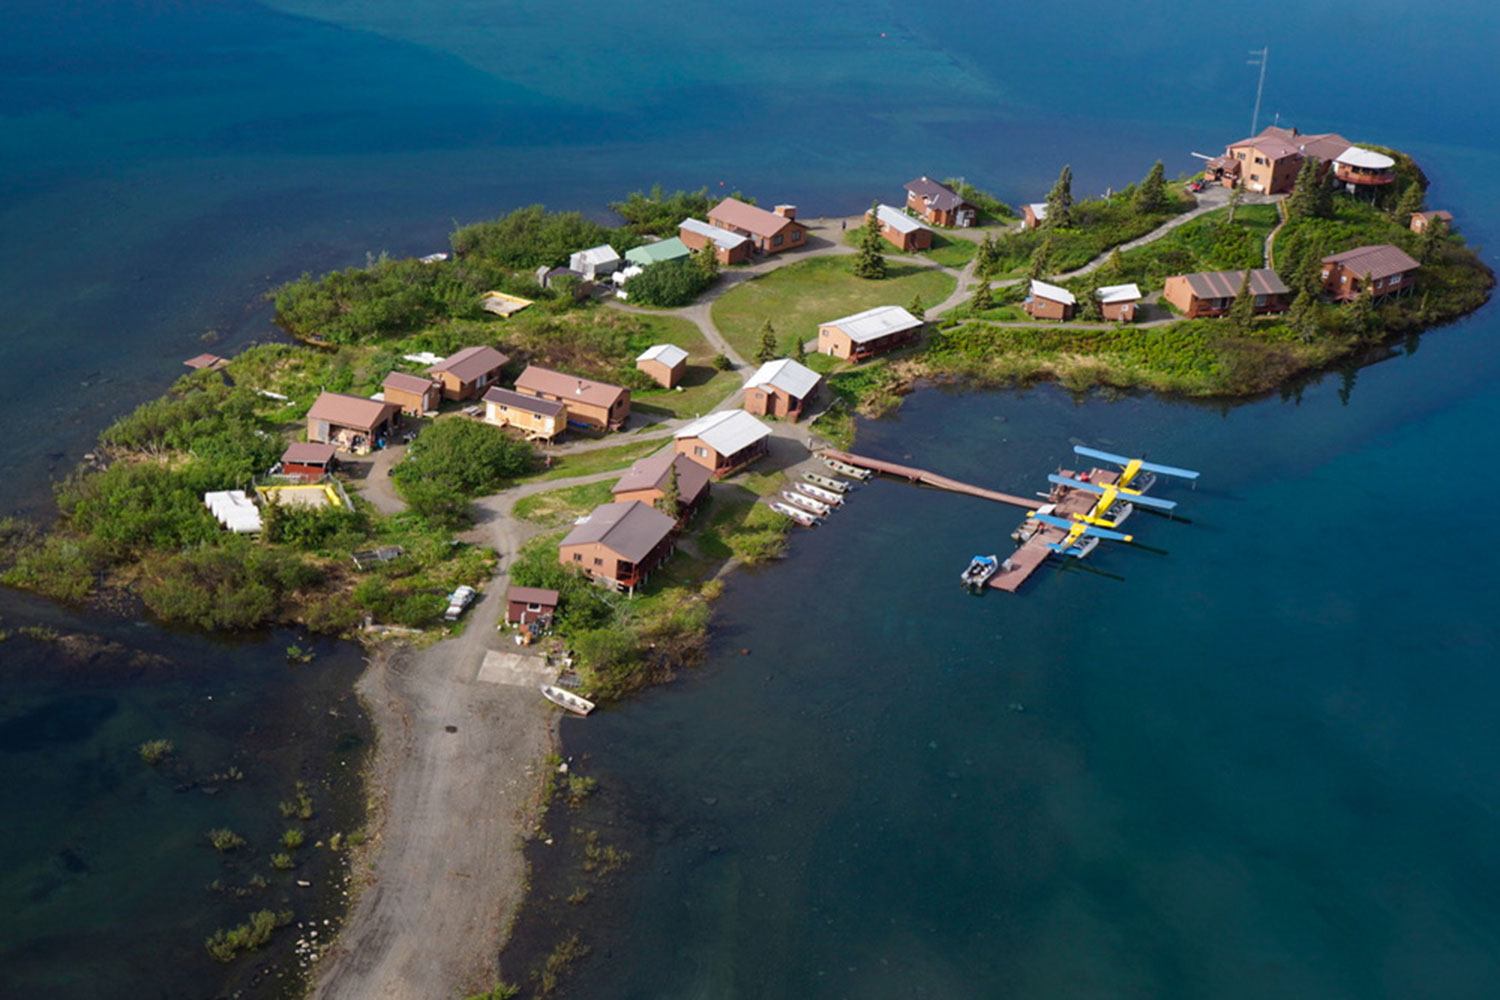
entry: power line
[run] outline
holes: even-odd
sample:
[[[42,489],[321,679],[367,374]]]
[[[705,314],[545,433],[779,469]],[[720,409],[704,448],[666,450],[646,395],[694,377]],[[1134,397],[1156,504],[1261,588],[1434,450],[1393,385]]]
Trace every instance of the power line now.
[[[1258,134],[1258,121],[1262,103],[1262,98],[1269,52],[1269,47],[1267,46],[1259,50],[1250,50],[1249,55],[1255,57],[1247,61],[1247,65],[1259,66],[1259,77],[1250,133],[1253,136]]]

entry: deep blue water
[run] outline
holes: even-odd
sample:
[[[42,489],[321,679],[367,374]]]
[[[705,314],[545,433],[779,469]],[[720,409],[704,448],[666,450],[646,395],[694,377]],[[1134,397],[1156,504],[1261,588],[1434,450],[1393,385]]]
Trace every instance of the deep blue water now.
[[[564,731],[605,781],[601,806],[637,857],[617,895],[584,912],[602,954],[625,926],[638,944],[581,969],[588,995],[1481,996],[1497,993],[1493,744],[1483,711],[1494,695],[1492,535],[1481,506],[1496,484],[1481,445],[1495,424],[1493,315],[1424,337],[1415,353],[1281,400],[1222,410],[1141,400],[1075,402],[1058,393],[914,396],[897,420],[864,428],[861,447],[916,456],[949,472],[1025,491],[1063,457],[1072,436],[1204,468],[1186,524],[1151,523],[1141,533],[1169,555],[1113,551],[1095,563],[1126,582],[1077,572],[1044,576],[1021,598],[959,601],[951,579],[974,549],[1000,549],[1012,517],[982,503],[876,484],[776,569],[732,582],[714,662],[684,682]],[[1271,44],[1264,120],[1401,146],[1418,157],[1473,243],[1497,232],[1493,5],[1467,0],[1417,12],[1392,0],[1347,8],[1276,1],[1240,10],[1185,3],[928,3],[545,5],[493,2],[12,0],[0,46],[0,391],[8,403],[0,511],[46,512],[49,480],[67,472],[108,419],[168,385],[185,357],[274,335],[262,295],[287,276],[441,247],[452,226],[537,201],[599,213],[608,200],[647,185],[733,187],[819,215],[858,210],[917,174],[959,174],[1013,202],[1038,198],[1066,161],[1082,194],[1130,183],[1160,157],[1174,173],[1248,130],[1255,78],[1243,52]],[[250,720],[338,697],[341,673],[289,673],[280,657],[288,636],[226,648],[137,626],[106,627],[123,648],[163,652],[174,668],[140,675],[122,650],[70,668],[49,645],[3,644],[0,786],[31,804],[7,813],[3,974],[60,996],[204,995],[219,981],[196,944],[224,918],[196,884],[216,859],[198,855],[191,880],[149,874],[183,855],[149,846],[223,807],[259,836],[284,780],[322,757],[317,737],[291,730],[231,798],[191,809],[130,763],[134,743],[164,730],[209,767],[246,739],[243,720],[201,712],[200,698],[239,688]],[[8,624],[44,617],[66,631],[98,625],[0,594]],[[110,948],[63,950],[68,932],[94,934]]]

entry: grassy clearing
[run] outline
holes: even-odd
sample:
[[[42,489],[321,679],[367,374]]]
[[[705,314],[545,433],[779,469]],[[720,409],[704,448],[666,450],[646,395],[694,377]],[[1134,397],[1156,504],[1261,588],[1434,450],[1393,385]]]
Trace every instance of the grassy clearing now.
[[[521,482],[543,482],[624,468],[637,459],[653,453],[669,443],[665,438],[654,438],[634,441],[612,447],[553,456],[553,461],[550,467],[522,479]]]
[[[612,501],[612,482],[604,481],[597,483],[580,485],[532,495],[518,500],[513,507],[513,514],[519,519],[548,527],[562,526],[591,511],[601,504]]]
[[[922,252],[923,256],[942,266],[960,269],[973,259],[977,251],[977,244],[967,239],[946,236],[940,233],[934,233],[931,249]]]
[[[930,305],[941,301],[954,291],[954,278],[934,269],[891,261],[888,278],[874,282],[857,278],[850,273],[851,257],[820,257],[793,263],[735,287],[714,304],[712,313],[715,324],[737,351],[747,358],[757,353],[762,325],[770,319],[781,342],[789,344],[794,336],[809,340],[816,336],[819,323],[880,305],[907,305],[915,295]]]
[[[696,364],[690,361],[680,385],[681,391],[663,389],[633,394],[632,408],[643,413],[674,417],[694,417],[708,412],[742,385],[738,376],[734,371],[718,371],[706,364]]]

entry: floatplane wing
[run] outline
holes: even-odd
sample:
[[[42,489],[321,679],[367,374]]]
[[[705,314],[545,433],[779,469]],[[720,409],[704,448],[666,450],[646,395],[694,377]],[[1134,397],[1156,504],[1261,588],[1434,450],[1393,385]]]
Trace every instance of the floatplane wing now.
[[[1113,463],[1127,468],[1133,465],[1136,470],[1171,476],[1195,481],[1200,476],[1200,472],[1148,462],[1098,450],[1075,444],[1073,450],[1078,455]]]
[[[1133,536],[1079,521],[1074,521],[1046,514],[1032,512],[1028,516],[1051,526],[1068,530],[1071,536],[1089,535],[1102,539],[1128,542],[1133,540]]]
[[[1068,486],[1101,496],[1112,490],[1123,495],[1132,503],[1165,511],[1173,511],[1178,504],[1174,501],[1164,500],[1136,492],[1073,479],[1055,474],[1048,474],[1048,481],[1055,484]]]

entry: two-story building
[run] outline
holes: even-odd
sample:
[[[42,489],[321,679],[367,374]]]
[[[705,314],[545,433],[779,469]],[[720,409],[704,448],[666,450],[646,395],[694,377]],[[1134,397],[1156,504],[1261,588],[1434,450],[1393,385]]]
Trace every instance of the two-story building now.
[[[1338,302],[1349,302],[1365,293],[1376,299],[1396,294],[1409,294],[1415,283],[1419,262],[1393,244],[1363,246],[1322,258],[1321,277],[1325,293]]]
[[[499,383],[502,369],[509,359],[506,355],[490,346],[475,346],[462,349],[427,369],[427,373],[442,383],[442,395],[449,400],[458,401],[481,397],[490,386]]]
[[[639,501],[660,508],[674,476],[676,480],[677,502],[676,517],[680,525],[691,518],[709,496],[712,473],[708,468],[672,447],[667,447],[657,453],[634,462],[611,490],[615,501]]]
[[[629,389],[532,365],[528,365],[516,382],[515,389],[519,393],[566,404],[568,424],[598,430],[619,430],[624,428],[630,416],[631,396]]]
[[[1338,133],[1304,134],[1296,130],[1270,126],[1258,135],[1229,144],[1223,156],[1208,162],[1208,176],[1229,188],[1241,183],[1247,191],[1265,194],[1291,193],[1304,158],[1315,157],[1322,166],[1320,177],[1325,175],[1329,165],[1352,145]]]
[[[637,499],[600,505],[575,526],[559,544],[559,562],[580,572],[592,580],[632,594],[671,553],[677,521],[672,517]]]
[[[977,208],[946,186],[929,178],[924,175],[906,184],[906,207],[932,225],[962,228],[973,227],[977,218]]]

